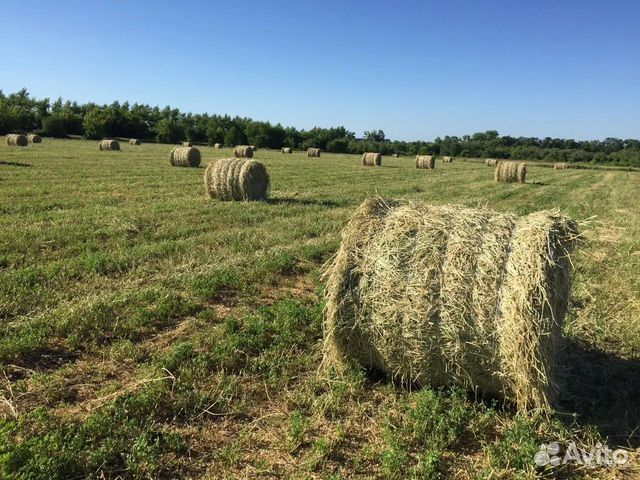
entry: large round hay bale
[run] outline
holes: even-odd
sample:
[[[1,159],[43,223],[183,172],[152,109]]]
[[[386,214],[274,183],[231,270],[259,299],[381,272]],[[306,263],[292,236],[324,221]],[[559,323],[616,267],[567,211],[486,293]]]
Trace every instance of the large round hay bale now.
[[[320,157],[321,153],[321,150],[318,148],[308,148],[307,151],[307,157]]]
[[[435,169],[435,156],[425,155],[417,155],[415,158],[415,167],[419,169]]]
[[[170,163],[172,166],[185,167],[199,167],[201,159],[200,151],[194,147],[190,147],[180,146],[178,147],[174,147],[170,153]]]
[[[225,201],[235,200],[240,201],[248,201],[263,200],[267,198],[270,182],[268,173],[264,165],[260,161],[237,158],[229,158],[218,160],[209,164],[205,170],[204,179],[205,189],[209,197]]]
[[[42,143],[42,137],[36,134],[28,134],[27,137],[28,143],[34,144],[37,143]]]
[[[495,170],[495,181],[507,183],[524,183],[526,178],[526,164],[522,162],[508,161],[499,161]]]
[[[119,151],[120,149],[120,145],[118,141],[110,139],[104,139],[106,140],[101,140],[99,143],[99,149],[102,151]]]
[[[484,162],[486,166],[496,166],[498,162],[497,161],[496,159],[488,159],[490,158],[486,159],[485,160]]]
[[[141,140],[132,138],[128,140],[129,145],[134,145],[136,146],[141,145]]]
[[[452,163],[452,157],[450,156],[443,156],[442,161],[443,159],[443,163]]]
[[[291,154],[293,153],[293,149],[290,147],[282,147],[281,152],[284,154]]]
[[[363,154],[361,162],[363,166],[381,166],[382,160],[382,155],[379,153],[367,152]]]
[[[239,145],[234,148],[234,157],[239,158],[252,158],[253,156],[253,149],[251,146],[247,145]]]
[[[220,143],[215,143],[213,146],[214,149],[221,149],[222,147]]]
[[[555,352],[559,342],[570,289],[571,264],[569,257],[577,237],[577,226],[572,220],[554,211],[537,212],[523,217],[481,209],[406,203],[375,198],[366,200],[357,210],[342,234],[341,246],[326,274],[325,361],[338,366],[352,365],[383,373],[406,384],[433,385],[457,384],[471,390],[512,401],[523,410],[534,408],[547,409],[554,402],[558,380],[554,374]]]
[[[10,146],[20,146],[24,147],[28,145],[28,140],[26,135],[20,134],[8,134],[6,137],[6,144]]]

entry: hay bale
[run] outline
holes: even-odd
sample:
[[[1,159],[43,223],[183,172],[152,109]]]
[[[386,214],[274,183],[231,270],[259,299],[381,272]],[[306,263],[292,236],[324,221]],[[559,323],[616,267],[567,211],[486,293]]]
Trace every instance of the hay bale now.
[[[307,151],[307,157],[320,157],[321,153],[321,150],[318,148],[308,148]]]
[[[194,147],[190,147],[180,146],[178,147],[174,147],[170,153],[170,163],[172,166],[185,167],[199,167],[201,159],[200,151]]]
[[[366,200],[356,211],[342,234],[342,243],[327,272],[324,351],[326,363],[341,367],[350,365],[385,373],[394,379],[411,384],[439,386],[453,384],[515,402],[520,409],[548,409],[555,401],[558,379],[554,376],[555,352],[559,342],[570,289],[571,263],[568,256],[577,238],[577,224],[557,211],[536,212],[524,217],[482,209],[407,203],[374,198]]]
[[[285,154],[291,154],[293,153],[293,149],[290,147],[283,147],[281,150],[282,153]]]
[[[443,156],[443,163],[452,163],[452,157],[450,156]]]
[[[555,163],[554,166],[554,170],[562,170],[570,168],[568,164],[568,163],[561,162],[559,163]]]
[[[395,153],[391,155],[393,156],[391,157],[395,158],[399,158],[399,154],[397,153]]]
[[[218,160],[209,164],[205,170],[204,179],[205,189],[209,197],[225,201],[235,200],[240,201],[248,201],[263,200],[267,198],[270,182],[268,173],[264,165],[260,161],[237,158],[229,158]]]
[[[132,138],[128,140],[129,145],[134,145],[136,146],[141,145],[141,140]]]
[[[28,145],[28,140],[26,135],[20,134],[8,134],[6,137],[6,144],[9,146],[19,146],[24,147]]]
[[[42,137],[36,134],[28,134],[27,137],[28,143],[34,144],[37,143],[42,143]]]
[[[382,155],[379,153],[367,152],[363,154],[361,162],[363,166],[381,166],[382,160]]]
[[[494,168],[497,164],[498,163],[496,159],[485,159],[484,163],[485,163],[486,166],[494,166]]]
[[[119,151],[120,149],[120,145],[118,141],[110,139],[104,139],[99,142],[99,149],[102,151]]]
[[[526,164],[522,162],[506,161],[502,161],[497,164],[495,171],[495,182],[512,183],[525,183],[526,173]]]
[[[221,149],[222,147],[220,143],[215,143],[213,146],[214,149]]]
[[[184,147],[193,147],[193,143],[189,141],[183,141],[181,145]]]
[[[239,158],[252,158],[253,156],[253,149],[251,146],[245,145],[239,145],[234,148],[234,157]]]
[[[419,169],[435,169],[435,157],[428,155],[417,155],[415,158],[415,167]]]

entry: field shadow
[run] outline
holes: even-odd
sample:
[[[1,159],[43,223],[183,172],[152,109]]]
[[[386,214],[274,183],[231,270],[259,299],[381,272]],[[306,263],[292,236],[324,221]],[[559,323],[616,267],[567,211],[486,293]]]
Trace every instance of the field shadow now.
[[[79,357],[79,353],[70,352],[60,348],[52,347],[30,352],[17,358],[14,364],[4,365],[1,367],[4,374],[10,381],[16,381],[25,378],[29,372],[36,372],[41,373],[55,370],[69,363],[73,362]]]
[[[640,360],[628,360],[593,348],[579,341],[567,340],[564,355],[564,368],[561,391],[559,400],[561,411],[575,413],[574,420],[581,424],[594,424],[602,434],[608,437],[608,444],[630,448],[640,447]]]
[[[532,182],[525,182],[526,184],[540,186],[546,186],[549,184],[539,181],[534,181]]]
[[[275,197],[266,199],[265,202],[269,204],[283,204],[294,205],[309,206],[309,205],[326,207],[333,208],[341,206],[341,204],[337,202],[330,200],[299,199],[288,197]]]
[[[0,159],[0,165],[14,166],[19,167],[32,167],[32,165],[30,164],[17,162],[5,161],[1,161]]]

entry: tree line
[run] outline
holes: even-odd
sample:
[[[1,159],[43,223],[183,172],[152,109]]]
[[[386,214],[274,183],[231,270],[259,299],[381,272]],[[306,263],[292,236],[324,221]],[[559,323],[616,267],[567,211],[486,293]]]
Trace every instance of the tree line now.
[[[381,130],[366,131],[361,139],[343,126],[326,128],[316,127],[307,131],[243,117],[225,115],[184,113],[174,108],[114,102],[108,105],[89,103],[81,104],[59,98],[52,102],[49,98],[37,99],[31,96],[25,88],[15,93],[5,94],[0,90],[0,134],[36,132],[41,135],[62,138],[74,135],[92,139],[111,137],[137,138],[164,143],[176,143],[186,140],[197,143],[230,145],[249,144],[262,148],[278,149],[284,146],[299,149],[314,147],[330,152],[359,154],[369,150],[388,155],[394,153],[410,155],[427,154],[506,159],[540,160],[558,162],[578,162],[611,163],[628,166],[640,166],[640,140],[609,138],[603,140],[577,141],[572,139],[501,136],[494,130],[461,136],[447,136],[430,141],[390,141]]]

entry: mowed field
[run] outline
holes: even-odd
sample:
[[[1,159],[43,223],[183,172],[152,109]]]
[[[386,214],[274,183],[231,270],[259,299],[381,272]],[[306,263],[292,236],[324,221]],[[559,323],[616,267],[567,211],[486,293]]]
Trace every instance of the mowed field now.
[[[269,202],[216,202],[204,196],[203,173],[208,161],[232,156],[231,149],[201,148],[201,168],[172,168],[167,157],[172,145],[122,145],[120,152],[100,152],[96,141],[43,139],[44,143],[24,148],[0,146],[0,478],[78,478],[511,478],[560,477],[633,478],[640,470],[636,447],[640,446],[640,242],[640,173],[590,170],[555,171],[530,164],[526,184],[495,184],[492,169],[476,162],[439,163],[434,171],[413,169],[413,157],[384,157],[382,168],[361,167],[359,156],[323,154],[320,159],[259,149],[253,157],[266,165],[272,179]],[[564,328],[567,344],[562,364],[565,374],[561,409],[551,417],[517,414],[512,407],[453,388],[411,390],[355,371],[343,377],[320,367],[322,358],[323,267],[340,244],[340,230],[365,197],[376,196],[476,206],[522,214],[554,207],[581,221],[585,240],[573,257],[575,276],[570,309]],[[573,441],[587,450],[598,443],[628,449],[630,461],[625,470],[563,466],[536,469],[533,458],[541,443]]]

